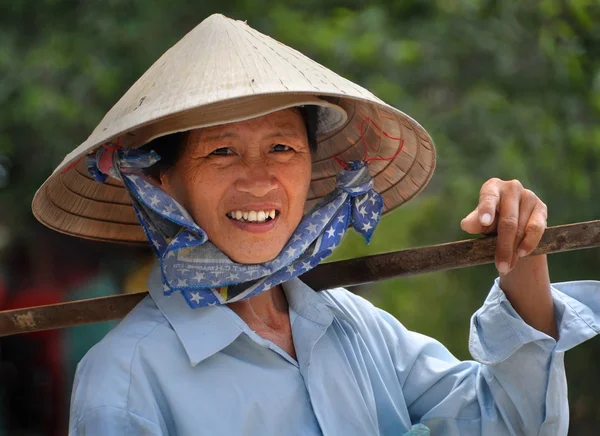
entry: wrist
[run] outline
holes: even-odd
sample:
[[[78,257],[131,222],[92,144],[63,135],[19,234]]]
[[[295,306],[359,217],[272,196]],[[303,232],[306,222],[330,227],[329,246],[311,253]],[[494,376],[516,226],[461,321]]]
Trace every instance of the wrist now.
[[[515,266],[508,274],[500,275],[500,286],[512,306],[525,322],[537,329],[555,338],[557,337],[557,330],[554,315],[554,310],[546,254],[536,256],[528,256],[520,259]]]

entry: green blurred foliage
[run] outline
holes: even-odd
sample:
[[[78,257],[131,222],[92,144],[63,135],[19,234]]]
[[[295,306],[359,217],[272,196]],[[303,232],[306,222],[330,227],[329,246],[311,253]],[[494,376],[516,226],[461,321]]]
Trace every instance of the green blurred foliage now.
[[[458,224],[476,205],[480,185],[490,177],[520,180],[549,204],[549,225],[599,218],[600,156],[600,4],[597,0],[546,0],[522,2],[510,0],[371,0],[308,0],[301,1],[222,0],[217,7],[206,2],[189,1],[95,0],[15,0],[0,6],[0,188],[0,220],[16,234],[27,231],[32,194],[66,153],[83,141],[119,96],[169,47],[210,13],[218,12],[241,19],[373,91],[378,96],[420,121],[433,136],[439,156],[436,174],[422,195],[385,218],[369,247],[352,234],[335,254],[341,258],[465,238]],[[484,299],[496,274],[492,266],[392,280],[372,287],[366,296],[389,311],[410,328],[438,338],[460,358],[467,358],[468,319]],[[600,423],[600,380],[593,362],[600,360],[600,342],[592,341],[567,355],[573,434],[594,434]],[[599,250],[553,255],[550,260],[553,280],[598,279]]]

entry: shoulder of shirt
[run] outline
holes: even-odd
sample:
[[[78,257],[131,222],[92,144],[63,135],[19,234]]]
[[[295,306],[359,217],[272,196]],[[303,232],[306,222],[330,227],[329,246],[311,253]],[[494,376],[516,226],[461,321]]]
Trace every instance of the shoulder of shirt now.
[[[327,305],[332,311],[335,318],[345,320],[351,329],[359,333],[373,347],[392,347],[396,350],[400,349],[406,351],[407,347],[414,348],[416,344],[420,347],[424,344],[430,343],[433,339],[424,335],[409,330],[397,319],[391,314],[384,310],[377,307],[366,299],[343,288],[337,288],[319,292]]]
[[[164,341],[164,335],[175,334],[170,326],[152,299],[148,296],[141,301],[125,318],[98,343],[91,348],[78,365],[75,377],[71,414],[82,415],[89,411],[103,407],[128,409],[128,398],[132,373],[132,366],[138,349],[144,341],[157,341],[156,354],[169,353],[164,349],[171,344],[178,344],[178,341]],[[144,347],[144,352],[155,347]],[[77,419],[78,415],[71,417]]]
[[[318,293],[324,298],[326,303],[332,310],[336,317],[342,317],[355,324],[363,324],[367,327],[374,323],[379,324],[383,322],[388,322],[387,317],[394,318],[386,312],[374,306],[371,302],[364,298],[343,288],[335,288]]]

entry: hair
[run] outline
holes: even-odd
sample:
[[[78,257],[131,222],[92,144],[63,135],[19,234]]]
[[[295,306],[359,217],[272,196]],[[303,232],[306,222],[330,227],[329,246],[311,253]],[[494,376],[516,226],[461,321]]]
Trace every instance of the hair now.
[[[186,146],[189,135],[189,131],[185,131],[157,137],[140,148],[147,151],[154,150],[161,158],[157,163],[143,170],[145,174],[153,178],[158,179],[165,172],[174,165],[181,156]],[[308,142],[311,152],[316,152],[317,146],[318,106],[310,105],[297,107],[304,120],[306,129]]]

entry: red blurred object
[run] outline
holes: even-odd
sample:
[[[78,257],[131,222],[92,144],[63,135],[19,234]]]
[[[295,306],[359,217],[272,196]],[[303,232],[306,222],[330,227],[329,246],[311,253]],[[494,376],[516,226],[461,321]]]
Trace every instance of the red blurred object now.
[[[13,338],[8,342],[3,340],[2,345],[3,357],[12,366],[13,378],[10,382],[13,388],[8,393],[13,402],[5,408],[11,412],[6,416],[8,431],[20,429],[24,424],[31,425],[31,420],[37,421],[36,427],[48,435],[59,435],[63,424],[61,411],[63,406],[67,402],[65,389],[63,355],[61,333],[58,329],[40,332],[30,333]],[[2,305],[7,310],[63,302],[63,292],[55,287],[30,287],[17,292]],[[28,404],[35,400],[37,404]]]

